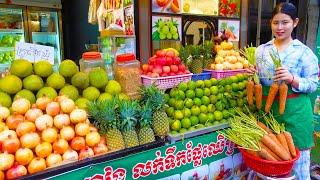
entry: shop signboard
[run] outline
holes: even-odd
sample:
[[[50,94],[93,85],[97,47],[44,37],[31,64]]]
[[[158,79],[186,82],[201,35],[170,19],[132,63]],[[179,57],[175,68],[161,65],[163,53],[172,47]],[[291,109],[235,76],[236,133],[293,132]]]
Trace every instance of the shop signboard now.
[[[190,139],[186,139],[182,141],[147,151],[142,152],[114,160],[89,165],[52,177],[52,179],[84,179],[88,180],[137,179],[200,179],[230,179],[235,176],[239,177],[245,174],[245,167],[243,162],[241,156],[235,148],[235,144],[225,139],[223,135],[213,132],[215,133],[208,134]]]

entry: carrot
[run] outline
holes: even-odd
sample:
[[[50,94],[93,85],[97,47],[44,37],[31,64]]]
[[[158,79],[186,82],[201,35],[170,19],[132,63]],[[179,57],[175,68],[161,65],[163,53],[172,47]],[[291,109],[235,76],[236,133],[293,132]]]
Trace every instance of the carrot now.
[[[263,159],[271,161],[279,161],[274,157],[266,150],[262,148],[258,153],[259,156]]]
[[[281,148],[285,149],[282,145],[281,143],[277,138],[275,134],[271,133],[268,134],[271,139],[276,143],[277,143],[277,146],[278,144]],[[288,153],[290,152],[288,151],[287,151]]]
[[[264,149],[266,151],[274,158],[278,161],[281,161],[281,158],[278,156],[272,151],[262,143],[260,142],[259,144],[261,149]]]
[[[257,152],[257,151],[246,149],[247,152],[252,155],[256,157],[259,157],[258,153]]]
[[[262,85],[260,84],[255,84],[254,87],[254,91],[256,103],[256,107],[260,110],[262,106]]]
[[[283,151],[285,150],[274,141],[272,139],[268,134],[266,134],[261,138],[261,142],[277,155],[283,160],[288,161],[286,160],[290,160],[290,154],[287,153],[289,152]]]
[[[283,81],[279,87],[279,113],[280,115],[284,113],[285,109],[286,102],[287,96],[288,88],[287,84]]]
[[[279,86],[277,82],[274,82],[271,86],[269,90],[265,106],[265,112],[268,113],[269,113],[272,105],[274,101],[274,99],[278,92],[279,88]]]
[[[288,147],[292,157],[296,157],[296,151],[294,143],[292,137],[291,133],[287,131],[283,131],[285,132],[283,133],[286,139],[286,141],[288,145]]]
[[[258,121],[257,120],[257,125],[261,127],[263,129],[268,133],[272,133],[272,130],[264,124],[262,122]]]
[[[248,105],[252,106],[253,104],[254,87],[254,82],[251,80],[249,80],[246,85],[247,95],[247,97]]]
[[[286,150],[286,151],[290,153],[288,145],[286,139],[285,135],[282,133],[280,133],[276,135],[277,138],[281,144]]]

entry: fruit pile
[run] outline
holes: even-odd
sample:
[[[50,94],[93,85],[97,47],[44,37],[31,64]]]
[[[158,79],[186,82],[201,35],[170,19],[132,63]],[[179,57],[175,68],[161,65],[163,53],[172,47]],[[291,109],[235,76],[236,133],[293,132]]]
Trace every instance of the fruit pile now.
[[[183,133],[197,129],[228,122],[228,120],[234,112],[235,107],[242,109],[247,102],[246,95],[246,90],[247,76],[243,74],[238,74],[238,75],[218,80],[213,78],[209,80],[203,80],[184,82],[180,83],[177,87],[172,89],[166,96],[166,101],[169,107],[166,108],[166,112],[170,119],[170,126],[171,134]]]
[[[92,70],[88,73],[80,72],[78,66],[71,60],[66,60],[61,63],[59,67],[59,72],[53,72],[52,65],[46,61],[40,61],[33,64],[26,60],[19,59],[12,62],[10,69],[10,74],[0,79],[0,105],[7,107],[11,107],[12,99],[14,100],[20,97],[28,99],[31,103],[35,103],[37,98],[45,96],[53,100],[59,95],[65,95],[73,100],[79,108],[86,108],[86,104],[90,101],[109,99],[113,98],[113,96],[118,95],[122,98],[127,98],[127,95],[121,93],[121,86],[117,81],[113,80],[108,81],[106,72],[102,69],[96,69]]]
[[[217,70],[233,70],[247,68],[249,67],[249,61],[239,55],[241,54],[233,49],[233,44],[230,42],[226,42],[224,41],[220,44],[221,45],[216,47],[217,53],[217,54],[214,61],[215,62],[210,65],[210,69]]]
[[[70,162],[81,160],[95,155],[107,153],[108,151],[105,141],[99,134],[94,126],[90,124],[86,110],[76,108],[74,101],[64,96],[57,96],[54,101],[47,97],[39,97],[34,105],[24,98],[19,98],[15,100],[10,108],[0,107],[0,141],[1,145],[0,152],[0,179],[5,176],[5,179],[14,179],[27,174],[32,174],[43,170],[47,168],[52,167]]]
[[[148,63],[142,65],[142,74],[155,78],[158,77],[172,76],[186,74],[190,74],[190,70],[189,72],[186,67],[181,61],[179,54],[176,50],[172,48],[167,48],[169,49],[158,50],[154,56],[148,59]]]
[[[153,32],[152,36],[152,40],[179,40],[178,23],[174,20],[172,18],[167,20],[164,20],[160,18],[155,24],[156,29],[157,30]]]

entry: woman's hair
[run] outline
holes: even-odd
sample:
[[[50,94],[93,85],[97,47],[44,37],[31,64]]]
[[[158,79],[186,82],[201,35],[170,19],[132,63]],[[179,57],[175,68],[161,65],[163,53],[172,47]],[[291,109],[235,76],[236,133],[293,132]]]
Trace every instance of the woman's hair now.
[[[291,20],[295,20],[298,16],[297,15],[297,10],[295,6],[291,3],[279,3],[274,9],[272,13],[272,19],[276,14],[281,13],[288,15],[293,19]]]

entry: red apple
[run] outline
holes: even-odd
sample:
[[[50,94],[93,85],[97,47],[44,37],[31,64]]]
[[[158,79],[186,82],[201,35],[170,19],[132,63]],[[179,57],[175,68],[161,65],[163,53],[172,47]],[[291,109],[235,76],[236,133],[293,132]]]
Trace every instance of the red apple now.
[[[163,66],[162,69],[164,73],[169,73],[170,71],[170,67],[168,66]]]
[[[176,73],[172,72],[171,72],[167,75],[172,76],[176,76]]]
[[[184,72],[186,69],[185,65],[183,64],[179,64],[178,67],[179,71],[180,71]]]
[[[151,76],[152,78],[156,78],[160,76],[159,75],[158,73],[152,73]]]
[[[154,67],[153,65],[148,65],[148,72],[152,72],[152,71]]]
[[[152,76],[152,72],[148,72],[147,75],[147,76],[151,77]]]
[[[167,50],[166,53],[167,58],[168,57],[173,57],[171,58],[175,57],[175,52],[172,50]]]
[[[148,72],[148,64],[143,64],[142,67],[143,72]]]
[[[159,57],[165,57],[166,53],[166,51],[164,50],[157,50],[156,52],[156,56]]]
[[[181,64],[181,60],[180,57],[174,57],[173,62],[174,65],[178,65]]]
[[[162,68],[157,67],[153,69],[152,72],[155,73],[159,74],[162,73]]]
[[[166,65],[170,65],[169,66],[173,64],[173,58],[172,57],[168,57],[167,55],[166,60]]]
[[[148,64],[150,65],[154,65],[156,62],[156,57],[152,57],[148,59]]]
[[[163,71],[160,75],[160,77],[163,77],[168,76],[168,73],[164,72]]]
[[[188,74],[192,73],[188,70],[185,70],[186,75],[187,74]]]
[[[178,71],[179,70],[177,65],[170,65],[170,68],[171,72],[177,73]]]
[[[166,65],[166,58],[164,57],[157,57],[156,60],[156,64],[158,65],[162,65],[160,66]]]
[[[183,71],[179,71],[175,74],[179,75],[183,75],[185,73]]]

